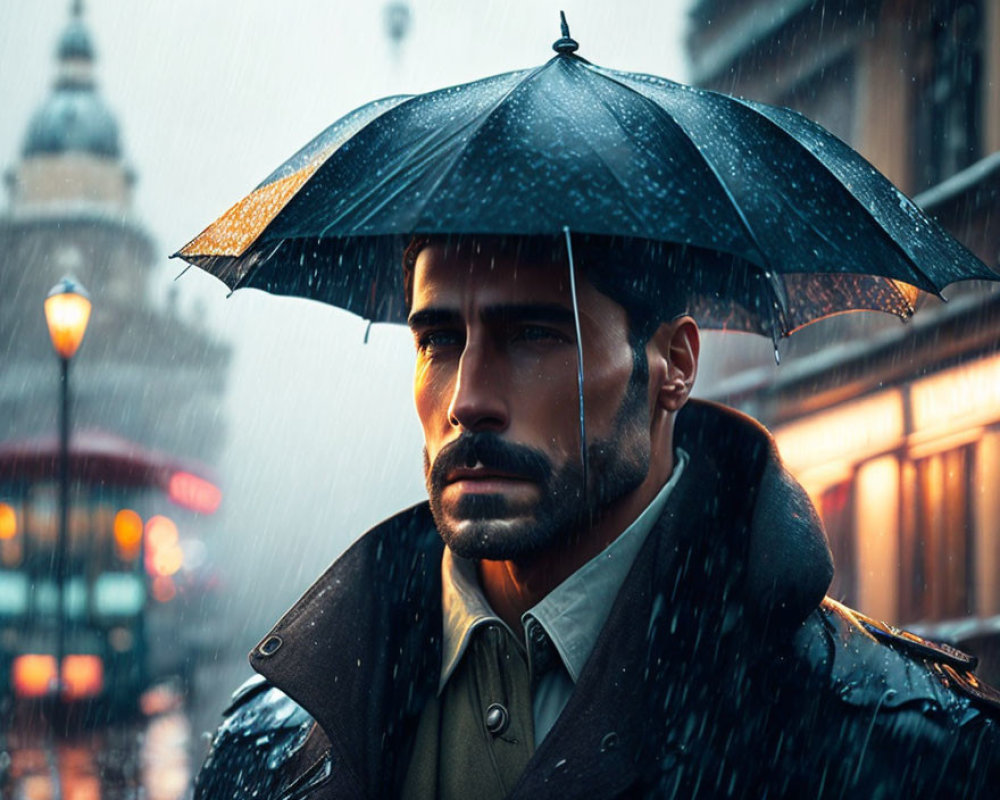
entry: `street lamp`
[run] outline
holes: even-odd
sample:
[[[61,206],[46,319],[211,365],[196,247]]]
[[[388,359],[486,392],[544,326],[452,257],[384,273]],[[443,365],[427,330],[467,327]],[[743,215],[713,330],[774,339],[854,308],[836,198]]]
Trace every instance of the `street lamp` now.
[[[91,304],[88,294],[79,282],[67,276],[51,289],[44,303],[44,312],[53,346],[60,360],[61,375],[60,386],[60,449],[59,466],[60,480],[58,537],[54,568],[57,585],[57,622],[56,665],[57,687],[62,687],[62,669],[65,653],[65,578],[68,542],[70,408],[69,364],[82,342],[90,316]]]

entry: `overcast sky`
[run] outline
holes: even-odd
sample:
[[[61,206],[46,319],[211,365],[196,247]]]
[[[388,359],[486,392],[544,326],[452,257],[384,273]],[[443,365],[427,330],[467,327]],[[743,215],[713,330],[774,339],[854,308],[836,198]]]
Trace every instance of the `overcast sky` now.
[[[157,286],[165,287],[182,266],[166,259],[320,130],[351,109],[380,96],[424,91],[546,61],[559,34],[558,10],[564,8],[583,57],[606,66],[684,79],[683,38],[687,0],[412,0],[412,30],[395,55],[389,46],[383,18],[385,3],[332,0],[86,0],[84,15],[97,47],[97,79],[103,98],[119,119],[125,156],[138,173],[136,213],[152,232],[158,246]],[[213,329],[237,345],[226,412],[231,443],[219,471],[225,491],[225,529],[218,534],[247,556],[234,579],[245,585],[266,564],[280,588],[249,596],[265,616],[297,595],[330,559],[372,522],[422,497],[420,438],[411,397],[412,350],[406,330],[375,327],[370,345],[363,345],[364,322],[346,313],[315,303],[242,291],[228,299],[223,285],[193,269],[180,280],[183,307],[191,314],[197,296]],[[0,19],[0,167],[17,160],[29,118],[48,93],[55,74],[54,49],[68,18],[69,0],[1,0]]]

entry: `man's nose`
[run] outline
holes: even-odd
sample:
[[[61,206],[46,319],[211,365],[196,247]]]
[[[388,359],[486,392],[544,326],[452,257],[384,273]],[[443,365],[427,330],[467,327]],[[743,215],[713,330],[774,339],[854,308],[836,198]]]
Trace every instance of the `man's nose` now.
[[[491,431],[498,432],[506,429],[509,422],[509,413],[503,383],[503,372],[497,360],[484,344],[469,341],[461,357],[451,402],[448,409],[449,421],[451,425],[471,431]]]

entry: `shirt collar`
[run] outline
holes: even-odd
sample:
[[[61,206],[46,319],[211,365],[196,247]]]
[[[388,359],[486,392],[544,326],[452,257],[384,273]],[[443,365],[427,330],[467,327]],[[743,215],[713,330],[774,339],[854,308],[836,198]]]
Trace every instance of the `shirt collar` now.
[[[576,681],[610,612],[615,599],[641,547],[658,518],[662,515],[672,489],[678,481],[689,456],[678,447],[674,468],[670,477],[651,502],[628,528],[595,557],[582,566],[521,617],[525,627],[532,618],[547,631],[572,681]],[[479,585],[475,561],[458,557],[446,546],[442,559],[443,655],[439,691],[443,689],[462,657],[474,629],[487,622],[504,624],[491,609]],[[524,641],[523,632],[516,635],[519,641]]]

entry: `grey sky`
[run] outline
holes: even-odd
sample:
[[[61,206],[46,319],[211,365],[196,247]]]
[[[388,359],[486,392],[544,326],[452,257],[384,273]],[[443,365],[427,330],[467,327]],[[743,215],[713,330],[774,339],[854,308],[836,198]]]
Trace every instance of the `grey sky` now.
[[[503,0],[412,0],[412,30],[397,58],[391,54],[383,26],[384,3],[329,0],[86,0],[86,16],[98,51],[97,76],[101,93],[120,121],[125,156],[139,174],[135,211],[154,234],[160,256],[156,284],[162,289],[183,266],[165,259],[325,126],[356,106],[380,96],[429,90],[543,62],[559,34],[558,10],[564,8],[582,55],[599,64],[684,79],[682,40],[687,0]],[[179,282],[185,313],[194,315],[197,297],[210,327],[238,344],[226,409],[230,445],[220,471],[226,492],[219,545],[228,541],[233,583],[248,587],[267,566],[269,591],[246,591],[247,614],[270,616],[298,594],[366,525],[422,497],[421,439],[411,399],[411,348],[406,330],[376,327],[366,347],[362,320],[320,304],[242,291],[227,300],[223,285],[193,269]],[[2,0],[0,14],[0,166],[16,161],[28,120],[47,93],[54,76],[54,47],[68,17],[69,0]]]

